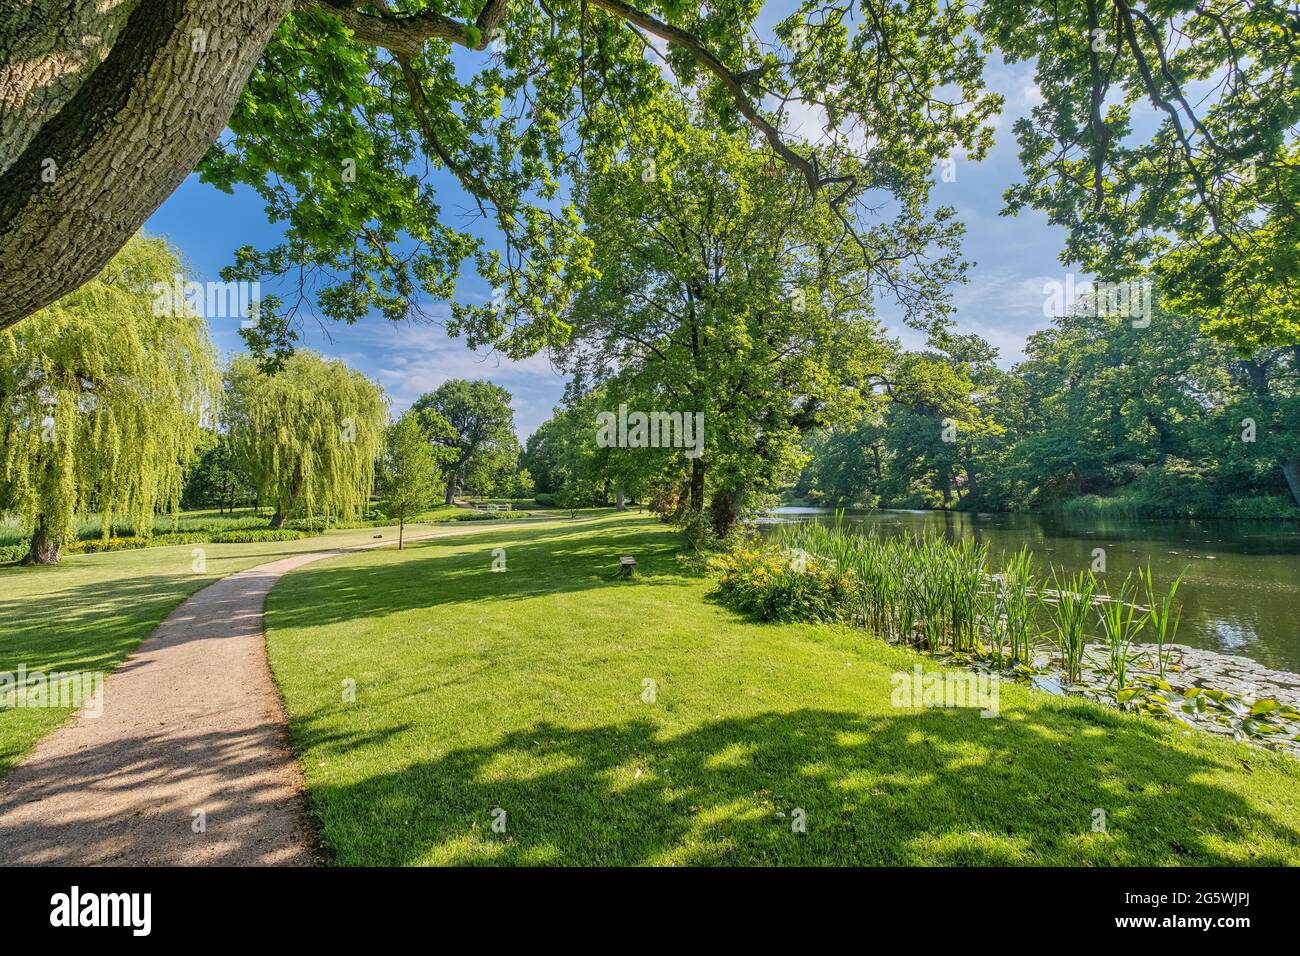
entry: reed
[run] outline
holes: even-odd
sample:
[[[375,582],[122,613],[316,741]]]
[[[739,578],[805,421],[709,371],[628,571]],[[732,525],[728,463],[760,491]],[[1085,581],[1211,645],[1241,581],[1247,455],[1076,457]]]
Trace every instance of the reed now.
[[[1011,556],[998,578],[998,614],[1003,619],[1011,660],[1031,665],[1038,641],[1037,612],[1039,604],[1033,566],[1033,555],[1026,545]]]
[[[1097,579],[1091,570],[1077,572],[1061,580],[1053,569],[1054,592],[1047,603],[1055,631],[1056,641],[1067,683],[1074,684],[1080,681],[1083,657],[1086,645],[1086,625],[1094,604],[1097,588]]]
[[[1175,578],[1165,593],[1159,594],[1155,586],[1151,570],[1149,565],[1144,569],[1139,569],[1138,576],[1144,591],[1148,608],[1148,623],[1157,641],[1156,663],[1160,680],[1166,680],[1169,657],[1166,645],[1175,642],[1182,608],[1174,605],[1182,574]]]
[[[994,656],[1000,663],[1006,655],[1028,660],[1034,588],[1026,550],[1013,563],[1009,587],[1022,587],[1026,593],[997,599],[997,580],[988,567],[988,546],[969,540],[951,542],[939,536],[918,537],[900,535],[883,541],[873,533],[859,534],[838,515],[834,524],[797,523],[781,527],[777,541],[786,549],[804,551],[831,562],[856,582],[860,623],[891,641],[912,643],[932,651],[947,649],[957,653],[976,653],[995,647]]]
[[[1066,575],[1053,568],[1049,590],[1035,571],[1033,553],[1025,546],[1007,558],[1000,569],[991,568],[987,547],[968,539],[950,541],[941,536],[897,535],[886,539],[855,529],[839,511],[833,524],[795,523],[781,526],[776,541],[787,550],[806,552],[834,565],[853,582],[858,623],[884,638],[930,650],[986,656],[1002,667],[1011,664],[1032,665],[1041,641],[1054,637],[1066,684],[1080,683],[1091,625],[1099,625],[1105,641],[1106,663],[1121,691],[1129,684],[1134,642],[1148,625],[1156,637],[1159,674],[1164,679],[1168,663],[1167,645],[1176,638],[1180,610],[1175,602],[1181,577],[1162,594],[1157,592],[1149,567],[1121,584],[1117,593],[1102,592],[1097,578],[1090,570]],[[1136,602],[1144,596],[1148,610]]]
[[[1135,602],[1137,595],[1137,585],[1127,575],[1114,596],[1108,592],[1102,595],[1098,604],[1098,614],[1106,642],[1107,660],[1117,692],[1126,689],[1128,666],[1133,654],[1131,645],[1148,621],[1149,611],[1140,612]]]

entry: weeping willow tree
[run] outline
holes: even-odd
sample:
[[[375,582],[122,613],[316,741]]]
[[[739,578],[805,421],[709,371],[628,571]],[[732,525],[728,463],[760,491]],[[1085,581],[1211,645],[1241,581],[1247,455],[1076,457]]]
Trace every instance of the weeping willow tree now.
[[[177,512],[186,468],[200,440],[200,426],[214,417],[221,386],[219,369],[205,321],[186,308],[155,309],[155,283],[170,284],[185,271],[176,251],[165,240],[137,235],[92,282],[0,335],[0,509],[19,515],[32,529],[26,564],[52,564],[60,560],[64,546],[75,537],[77,516],[99,512],[105,538],[116,521],[129,521],[140,536],[150,535],[157,510]]]
[[[325,514],[348,518],[357,516],[366,507],[374,482],[376,461],[382,449],[388,404],[379,385],[339,361],[328,361],[316,353],[304,350],[292,355],[277,373],[265,374],[250,356],[236,356],[227,371],[224,418],[235,459],[259,493],[259,500],[275,507],[271,526],[280,527],[291,516]]]

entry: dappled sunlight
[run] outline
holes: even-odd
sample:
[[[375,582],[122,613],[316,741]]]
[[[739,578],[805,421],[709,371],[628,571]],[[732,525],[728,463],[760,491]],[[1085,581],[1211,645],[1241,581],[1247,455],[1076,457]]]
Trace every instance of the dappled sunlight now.
[[[1268,760],[1268,785],[1233,786],[1232,766],[1210,742],[1180,738],[1157,724],[1009,685],[1002,689],[1002,715],[985,719],[973,708],[898,709],[890,706],[891,672],[911,666],[912,655],[838,628],[752,624],[702,600],[705,583],[682,574],[671,535],[650,520],[601,519],[618,543],[584,541],[582,529],[495,530],[481,540],[431,543],[400,553],[353,555],[292,573],[270,594],[270,654],[293,718],[293,735],[326,839],[343,863],[788,864],[1079,863],[1132,864],[1261,862],[1300,858],[1300,839],[1292,824],[1299,771]],[[600,576],[598,560],[623,549],[639,556],[636,580]],[[1087,836],[1095,807],[1110,813],[1111,835],[1102,842]],[[505,547],[510,572],[493,575],[485,559],[492,547]],[[359,681],[356,704],[337,702],[338,681],[349,676]],[[505,832],[491,830],[494,807],[508,814]]]

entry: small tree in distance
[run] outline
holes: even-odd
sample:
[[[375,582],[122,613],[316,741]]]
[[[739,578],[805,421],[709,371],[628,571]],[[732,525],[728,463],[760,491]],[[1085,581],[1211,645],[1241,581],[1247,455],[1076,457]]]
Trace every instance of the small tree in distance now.
[[[399,550],[403,549],[404,525],[408,519],[428,507],[439,492],[440,473],[433,449],[428,442],[424,431],[416,414],[408,412],[389,427],[381,474],[381,507],[390,519],[397,518],[399,525]]]

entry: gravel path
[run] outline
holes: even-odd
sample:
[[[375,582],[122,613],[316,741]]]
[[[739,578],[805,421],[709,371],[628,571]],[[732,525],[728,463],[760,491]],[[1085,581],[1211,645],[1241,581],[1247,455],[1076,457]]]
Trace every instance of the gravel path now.
[[[174,610],[103,683],[103,713],[93,718],[94,702],[38,744],[0,785],[0,864],[115,865],[310,865],[320,861],[315,839],[306,818],[302,777],[289,745],[285,713],[268,668],[263,627],[264,598],[281,575],[302,565],[359,548],[304,553],[239,572],[198,591]],[[463,534],[476,529],[454,529],[406,536],[408,541]],[[359,546],[366,549],[396,542],[387,540]]]

